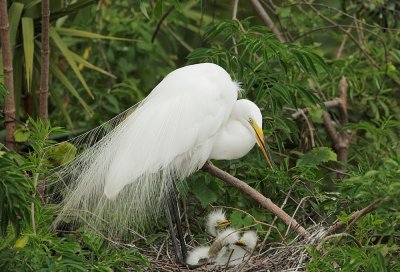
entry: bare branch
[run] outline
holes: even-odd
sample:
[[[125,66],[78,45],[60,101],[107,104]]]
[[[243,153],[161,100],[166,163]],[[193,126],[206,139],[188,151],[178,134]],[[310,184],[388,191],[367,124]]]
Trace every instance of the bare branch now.
[[[306,114],[303,111],[301,112],[304,119],[308,127],[310,136],[311,144],[312,148],[316,147],[315,146],[314,133],[314,129]]]
[[[338,138],[337,131],[330,116],[328,112],[323,111],[322,113],[323,121],[325,129],[327,132],[332,141],[334,146],[336,146],[338,142]]]
[[[323,102],[326,108],[331,108],[339,106],[340,102],[339,98],[335,98],[335,99]],[[308,113],[311,109],[312,108],[304,108],[302,109],[297,109],[296,112],[293,113],[292,116],[293,119],[296,119],[304,113]],[[320,108],[319,104],[318,106],[317,104],[316,107]]]
[[[277,39],[281,42],[285,42],[285,39],[276,27],[274,23],[268,14],[262,6],[258,0],[251,0],[251,2],[253,6],[260,18],[264,23],[266,25],[267,25],[276,36]]]
[[[50,11],[49,0],[42,0],[42,22],[41,45],[41,77],[39,93],[39,114],[40,118],[44,121],[48,119],[48,94],[49,72],[49,56],[50,52],[49,43],[49,23]]]
[[[340,45],[336,55],[336,59],[338,59],[342,56],[346,42],[347,42],[348,36],[352,29],[352,25],[346,30],[346,31],[344,35],[343,39]],[[351,23],[353,24],[355,22]]]
[[[348,30],[343,27],[343,26],[338,24],[334,21],[328,17],[324,16],[319,10],[314,7],[314,5],[306,0],[304,0],[304,3],[319,17],[330,24],[339,27],[337,28],[349,36],[348,37],[357,45],[357,46],[367,58],[370,63],[376,68],[380,68],[377,62],[373,59],[367,50],[363,45],[359,43],[359,42],[351,33],[346,31]]]
[[[339,88],[340,92],[339,96],[340,102],[338,106],[339,106],[339,110],[340,118],[339,120],[341,125],[342,125],[346,124],[348,120],[347,107],[347,95],[348,85],[346,77],[343,76],[340,81],[339,84]]]
[[[12,53],[10,45],[9,34],[9,23],[7,11],[7,0],[0,0],[0,42],[2,50],[3,71],[4,77],[4,82],[6,87],[8,91],[6,98],[4,109],[5,117],[6,137],[6,141],[5,146],[10,150],[14,150],[14,142],[15,120],[15,108],[14,93],[12,57]]]
[[[308,237],[308,232],[293,218],[275,204],[268,198],[264,196],[256,190],[244,182],[240,180],[226,172],[213,165],[209,160],[203,167],[202,170],[218,178],[235,187],[245,193],[262,206],[273,213],[287,225],[291,227],[295,232],[304,237]]]
[[[390,198],[386,197],[382,199],[378,199],[372,202],[366,207],[360,210],[353,213],[350,217],[349,224],[347,228],[348,229],[359,219],[363,216],[375,210],[378,206],[380,204],[385,201],[386,201]],[[330,227],[327,231],[324,236],[326,237],[337,232],[346,226],[346,223],[339,221],[338,221]]]
[[[174,9],[174,6],[171,6],[166,12],[160,19],[158,23],[157,24],[155,31],[153,33],[151,40],[152,43],[154,43],[156,36],[159,30],[160,29],[163,22],[169,15]]]

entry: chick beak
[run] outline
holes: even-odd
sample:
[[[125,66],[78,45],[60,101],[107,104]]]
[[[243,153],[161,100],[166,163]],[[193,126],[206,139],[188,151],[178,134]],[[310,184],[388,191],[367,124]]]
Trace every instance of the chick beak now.
[[[230,221],[228,220],[220,220],[222,221],[218,222],[218,226],[220,229],[224,229],[230,225]]]
[[[236,245],[243,247],[246,245],[245,241],[242,239],[240,239],[240,240],[236,242]]]
[[[264,138],[263,130],[254,122],[250,122],[250,123],[254,130],[256,135],[256,139],[257,143],[261,150],[271,169],[273,169],[272,161],[266,144]]]

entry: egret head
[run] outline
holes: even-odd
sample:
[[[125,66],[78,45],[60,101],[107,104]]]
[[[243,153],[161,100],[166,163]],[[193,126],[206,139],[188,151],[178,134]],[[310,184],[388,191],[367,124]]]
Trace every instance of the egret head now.
[[[273,168],[267,145],[265,142],[262,127],[262,115],[260,110],[256,104],[250,101],[245,99],[237,100],[237,105],[239,109],[236,113],[236,118],[240,120],[251,132],[254,136],[257,144],[261,150],[270,167]]]
[[[217,209],[210,213],[207,218],[207,230],[211,235],[216,236],[217,236],[218,232],[226,228],[230,225],[230,221],[226,219],[225,212],[221,209]]]
[[[258,236],[256,232],[254,231],[246,231],[238,241],[236,244],[240,246],[245,247],[249,250],[254,250],[254,249],[256,246],[258,240]]]

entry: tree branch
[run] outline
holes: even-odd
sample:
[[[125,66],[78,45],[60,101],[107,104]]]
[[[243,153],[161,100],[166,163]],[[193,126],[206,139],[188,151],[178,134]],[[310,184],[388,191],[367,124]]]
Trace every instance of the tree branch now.
[[[363,216],[375,210],[378,206],[380,204],[385,201],[386,201],[390,198],[388,197],[384,197],[386,198],[376,200],[372,202],[366,207],[360,210],[353,213],[350,217],[349,223],[347,228],[349,228],[358,220]],[[332,234],[336,233],[347,225],[346,223],[339,221],[338,221],[329,228],[325,234],[324,237],[326,237]]]
[[[244,182],[224,171],[215,166],[210,162],[208,160],[202,168],[202,170],[218,178],[235,187],[245,193],[262,206],[274,214],[293,230],[300,235],[304,237],[308,237],[308,232],[293,218],[275,204],[268,198],[264,196],[256,190]]]
[[[338,138],[337,131],[331,118],[330,117],[329,113],[325,111],[322,112],[323,121],[325,129],[329,136],[334,146],[336,146],[338,142]]]
[[[335,99],[323,102],[326,108],[331,108],[339,106],[340,102],[339,98],[335,98]],[[295,119],[296,119],[301,116],[302,116],[303,113],[307,113],[312,109],[308,108],[304,108],[302,109],[298,109],[292,114],[292,118]],[[319,105],[315,105],[318,107],[319,107]]]
[[[7,10],[7,0],[0,0],[0,42],[2,50],[3,71],[4,77],[4,82],[6,87],[8,91],[5,102],[4,110],[5,114],[5,118],[6,136],[5,143],[6,147],[10,150],[14,150],[14,142],[15,120],[15,108],[14,93],[13,74],[12,57],[12,53],[10,45],[9,34],[9,24]]]
[[[281,42],[285,42],[285,39],[279,31],[272,20],[268,14],[262,6],[258,0],[251,0],[251,2],[255,10],[260,18],[264,23],[266,25],[267,25],[276,36],[277,39]]]
[[[171,6],[166,12],[160,19],[156,26],[156,28],[153,33],[151,40],[152,43],[154,43],[155,39],[157,34],[160,29],[163,22],[169,15],[174,9],[174,6]]]
[[[48,117],[48,94],[49,72],[49,56],[50,52],[49,43],[49,23],[50,11],[49,0],[42,0],[42,22],[41,45],[41,77],[39,93],[39,115],[42,120],[46,121]]]
[[[343,162],[347,162],[348,158],[348,150],[350,142],[350,138],[349,134],[343,131],[338,133],[336,128],[328,112],[322,111],[323,122],[325,129],[331,140],[334,148],[337,154],[338,161]],[[348,122],[347,101],[347,97],[348,85],[346,77],[343,76],[339,83],[339,97],[329,101],[324,102],[326,108],[338,107],[339,111],[339,125],[344,126]],[[299,109],[292,114],[292,118],[296,119],[300,116],[310,111],[309,107],[304,109]],[[346,175],[339,172],[337,174],[338,178],[342,178]],[[338,170],[345,170],[345,166],[340,166]]]

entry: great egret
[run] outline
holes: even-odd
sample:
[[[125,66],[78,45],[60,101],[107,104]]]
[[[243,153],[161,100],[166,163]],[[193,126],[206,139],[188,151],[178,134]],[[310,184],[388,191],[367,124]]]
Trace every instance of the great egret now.
[[[253,102],[243,99],[237,100],[240,87],[222,67],[211,63],[204,63],[187,66],[176,70],[167,75],[152,91],[148,96],[131,111],[123,115],[112,130],[108,131],[104,137],[88,148],[67,165],[60,169],[56,173],[68,186],[63,204],[63,208],[55,223],[59,223],[63,217],[73,215],[78,219],[82,219],[92,227],[105,231],[113,237],[121,236],[128,229],[142,231],[149,225],[153,225],[166,206],[170,207],[166,212],[171,231],[172,220],[179,221],[174,190],[175,182],[179,182],[201,168],[208,159],[226,160],[237,159],[246,155],[257,142],[270,166],[272,165],[267,150],[262,129],[262,116],[259,108]],[[86,137],[97,139],[99,131],[95,130]],[[181,248],[185,247],[181,231],[177,230],[180,237]]]
[[[219,232],[224,229],[230,225],[230,221],[226,219],[225,213],[222,209],[219,209],[212,211],[207,217],[206,227],[208,232],[213,236],[216,237]]]

